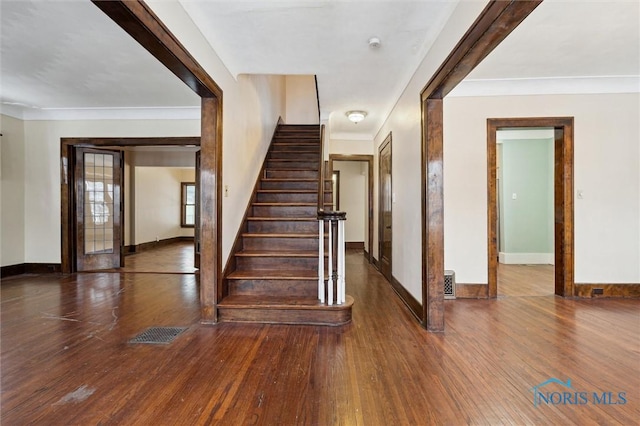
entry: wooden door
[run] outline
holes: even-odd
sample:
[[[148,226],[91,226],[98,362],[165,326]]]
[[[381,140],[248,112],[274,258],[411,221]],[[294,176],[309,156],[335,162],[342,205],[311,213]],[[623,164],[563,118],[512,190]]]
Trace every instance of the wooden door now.
[[[383,275],[390,281],[392,276],[392,178],[391,133],[380,147],[379,154],[379,236],[379,268]]]
[[[194,268],[200,268],[200,169],[201,153],[199,149],[195,154],[195,212],[194,235]]]
[[[121,257],[122,249],[122,176],[123,172],[121,152],[83,148],[76,148],[74,173],[75,203],[75,223],[76,267],[77,271],[84,271],[117,268],[123,266]]]

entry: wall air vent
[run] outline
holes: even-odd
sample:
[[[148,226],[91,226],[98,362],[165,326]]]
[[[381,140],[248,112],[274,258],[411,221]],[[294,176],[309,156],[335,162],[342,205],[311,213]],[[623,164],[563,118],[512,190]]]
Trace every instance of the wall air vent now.
[[[444,285],[444,299],[456,299],[455,292],[455,272],[451,270],[445,270]]]

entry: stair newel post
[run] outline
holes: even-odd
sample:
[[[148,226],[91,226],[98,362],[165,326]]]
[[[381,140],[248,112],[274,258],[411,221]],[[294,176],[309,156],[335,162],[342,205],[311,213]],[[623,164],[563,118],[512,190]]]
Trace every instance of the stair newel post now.
[[[328,305],[333,305],[333,300],[334,278],[333,269],[334,265],[333,260],[333,230],[332,221],[329,222],[328,241],[328,276],[327,288],[328,286],[327,296],[328,300],[327,301]]]
[[[325,303],[325,296],[324,273],[324,220],[320,217],[318,221],[319,225],[319,252],[318,275],[318,297],[321,303]]]
[[[345,280],[345,220],[338,220],[338,247],[337,251],[338,273],[337,296],[337,303],[340,304],[344,303],[346,298],[345,289],[346,285]]]

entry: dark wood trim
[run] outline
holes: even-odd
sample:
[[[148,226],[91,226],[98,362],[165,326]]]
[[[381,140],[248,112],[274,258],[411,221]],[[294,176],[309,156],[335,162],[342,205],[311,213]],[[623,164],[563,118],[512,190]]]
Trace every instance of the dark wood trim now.
[[[362,251],[364,252],[363,254],[365,258],[370,263],[372,263],[372,257],[370,253],[365,249]]]
[[[456,289],[455,287],[456,295],[456,299],[487,299],[488,286],[485,284],[470,284],[456,283]]]
[[[61,142],[64,144],[82,147],[127,147],[150,146],[200,146],[200,137],[197,136],[193,137],[106,137],[69,137],[61,138]]]
[[[428,99],[422,103],[423,125],[422,175],[422,198],[421,202],[422,210],[422,278],[423,282],[422,291],[422,318],[423,324],[429,331],[436,332],[444,331],[444,242],[443,191],[443,99]]]
[[[587,283],[575,283],[574,285],[575,297],[582,298],[640,298],[640,283],[629,283],[623,284],[619,283],[613,284]],[[598,289],[602,289],[602,293],[598,294]]]
[[[138,253],[146,251],[173,244],[179,242],[186,242],[191,241],[192,243],[195,237],[183,236],[177,236],[179,237],[174,237],[163,239],[156,241],[145,242],[140,244],[127,246],[130,250],[129,253]]]
[[[497,228],[496,147],[497,138],[495,133],[502,128],[534,128],[538,127],[554,128],[554,165],[555,263],[555,295],[570,297],[574,295],[574,206],[573,193],[574,169],[573,150],[574,140],[573,131],[574,121],[573,117],[522,117],[520,118],[493,118],[487,119],[487,208],[488,262],[488,296],[495,299],[498,293],[497,284],[498,255]]]
[[[526,0],[511,1],[505,0],[492,0],[484,9],[431,78],[422,90],[421,95],[423,101],[429,98],[443,98],[454,88],[491,52],[543,1],[541,0],[532,1]]]
[[[0,275],[3,279],[8,277],[26,274],[36,274],[59,273],[61,272],[61,263],[23,263],[20,264],[4,266],[0,268]]]
[[[392,288],[401,300],[407,307],[412,315],[420,322],[420,316],[422,312],[422,307],[419,302],[393,275],[392,280],[389,282]]]
[[[373,179],[374,155],[340,154],[329,154],[329,170],[333,173],[333,165],[334,161],[366,161],[368,164],[368,193],[367,197],[368,209],[368,251],[366,250],[368,262],[372,264],[372,258],[370,255],[373,251],[374,221],[374,184]]]
[[[326,168],[326,164],[324,159],[325,145],[325,125],[320,125],[320,133],[319,156],[318,185],[317,211],[324,211],[325,201],[325,180],[327,171]]]
[[[200,285],[201,323],[212,324],[217,323],[218,319],[217,305],[224,296],[224,289],[222,275],[222,134],[222,101],[216,98],[202,98],[202,105],[201,135],[200,202],[201,261],[200,266]]]
[[[422,323],[430,331],[444,331],[444,296],[443,291],[444,269],[444,248],[443,179],[443,163],[442,136],[443,130],[442,99],[458,84],[540,4],[542,0],[530,1],[494,1],[488,4],[445,60],[427,83],[421,93],[422,107],[421,183],[422,187],[422,215],[421,219],[423,268],[422,275],[422,306],[423,310]]]
[[[222,90],[203,68],[163,23],[143,1],[129,1],[125,0],[109,1],[92,0],[92,2],[137,41],[150,53],[178,77],[182,81],[196,93],[203,98],[210,97],[222,97]]]
[[[364,242],[362,241],[358,242],[345,242],[345,247],[346,249],[357,250],[364,250]]]

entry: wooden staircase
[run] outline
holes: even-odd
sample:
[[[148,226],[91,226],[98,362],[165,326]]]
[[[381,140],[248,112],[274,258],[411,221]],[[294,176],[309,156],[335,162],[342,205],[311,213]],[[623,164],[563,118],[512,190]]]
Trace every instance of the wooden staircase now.
[[[328,306],[318,301],[318,224],[317,217],[321,148],[319,127],[315,125],[278,125],[235,245],[225,278],[225,296],[218,305],[218,320],[222,322],[245,322],[299,324],[338,325],[350,322],[353,299],[348,295],[344,304]],[[330,208],[332,194],[330,180],[325,178],[325,204]]]

